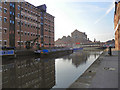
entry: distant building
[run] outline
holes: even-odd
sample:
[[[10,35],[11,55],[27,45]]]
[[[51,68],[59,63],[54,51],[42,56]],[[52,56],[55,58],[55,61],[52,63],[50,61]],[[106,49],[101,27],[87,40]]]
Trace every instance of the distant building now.
[[[64,36],[60,39],[59,37],[59,39],[55,41],[55,46],[57,46],[60,47],[58,46],[63,47],[71,47],[78,44],[86,44],[92,42],[88,39],[87,38],[87,34],[86,36],[85,32],[81,32],[76,29],[76,30],[71,33],[71,36],[66,36],[68,37]]]
[[[115,2],[115,7],[114,18],[114,22],[115,36],[115,48],[118,50],[120,50],[120,0],[118,0]]]
[[[87,41],[87,34],[86,36],[85,32],[81,32],[76,29],[75,31],[71,33],[71,36],[73,40],[73,43],[86,43]]]
[[[105,42],[105,45],[115,47],[115,40],[113,39],[111,40],[109,40]]]
[[[61,47],[65,45],[62,44],[65,42],[61,41],[63,40],[59,38],[59,39],[55,41],[55,46]]]

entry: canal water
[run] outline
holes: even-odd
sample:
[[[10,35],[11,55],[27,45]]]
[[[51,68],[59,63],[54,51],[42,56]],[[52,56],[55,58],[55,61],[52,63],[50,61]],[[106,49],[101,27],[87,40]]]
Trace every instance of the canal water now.
[[[21,57],[14,59],[3,59],[2,62],[2,87],[5,88],[68,88],[83,72],[97,59],[102,52],[100,51],[84,51],[80,50],[82,51],[78,51],[66,56],[60,57],[62,58],[43,59],[35,57]]]

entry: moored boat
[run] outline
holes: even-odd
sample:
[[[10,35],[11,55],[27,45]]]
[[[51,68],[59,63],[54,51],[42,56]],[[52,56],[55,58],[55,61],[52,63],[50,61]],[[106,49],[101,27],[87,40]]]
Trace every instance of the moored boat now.
[[[15,49],[14,51],[15,47],[2,47],[0,51],[0,56],[14,56],[15,54]]]

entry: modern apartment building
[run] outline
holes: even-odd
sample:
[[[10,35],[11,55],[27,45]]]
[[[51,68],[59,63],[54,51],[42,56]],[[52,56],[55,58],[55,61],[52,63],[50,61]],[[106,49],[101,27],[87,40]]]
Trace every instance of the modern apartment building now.
[[[1,36],[0,40],[1,38],[0,43],[3,47],[16,47],[16,49],[26,49],[26,42],[29,41],[30,41],[30,44],[34,44],[33,48],[31,49],[37,49],[37,46],[44,47],[54,47],[54,16],[53,16],[46,12],[46,8],[47,8],[45,4],[43,5],[37,6],[37,7],[33,5],[28,2],[24,1],[25,2],[0,2],[0,31],[2,38]]]
[[[120,0],[119,0],[115,2],[115,7],[114,18],[114,22],[115,36],[115,48],[118,50],[120,50]]]

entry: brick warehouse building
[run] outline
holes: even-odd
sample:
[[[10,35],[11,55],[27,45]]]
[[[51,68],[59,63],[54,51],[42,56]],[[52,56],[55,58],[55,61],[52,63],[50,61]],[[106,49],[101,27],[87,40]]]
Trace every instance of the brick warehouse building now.
[[[115,48],[118,50],[120,50],[120,0],[116,1],[118,2],[115,2],[115,7],[114,18],[114,22],[115,36]]]
[[[0,21],[1,25],[0,26],[0,32],[2,36],[0,42],[0,43],[4,48],[4,46],[9,47],[16,47],[16,49],[25,49],[26,47],[26,41],[30,41],[31,39],[31,43],[35,42],[33,49],[34,49],[38,48],[36,47],[37,45],[41,47],[54,47],[54,16],[53,16],[46,12],[46,8],[47,8],[45,4],[37,7],[25,1],[26,2],[0,2]],[[39,39],[36,39],[37,38]]]

